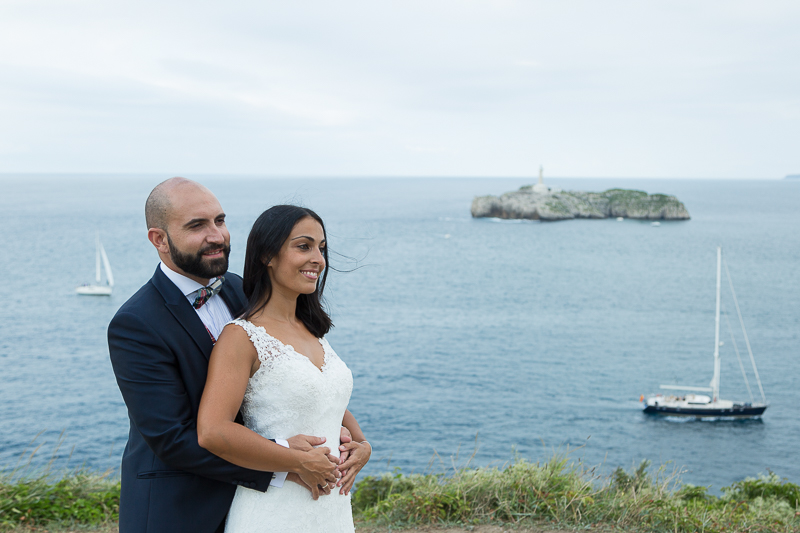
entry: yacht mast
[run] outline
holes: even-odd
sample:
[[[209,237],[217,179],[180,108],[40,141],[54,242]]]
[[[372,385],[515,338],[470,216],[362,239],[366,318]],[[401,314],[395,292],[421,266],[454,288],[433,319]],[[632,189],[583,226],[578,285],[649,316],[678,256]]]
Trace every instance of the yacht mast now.
[[[716,402],[719,397],[720,365],[719,347],[720,341],[720,304],[721,282],[721,247],[717,247],[717,266],[716,289],[716,304],[715,327],[714,367],[714,373],[711,384],[712,392],[712,401]]]

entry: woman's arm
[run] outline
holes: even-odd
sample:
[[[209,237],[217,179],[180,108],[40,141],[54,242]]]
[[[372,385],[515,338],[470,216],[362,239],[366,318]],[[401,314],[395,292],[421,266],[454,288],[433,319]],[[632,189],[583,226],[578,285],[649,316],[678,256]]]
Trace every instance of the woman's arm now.
[[[311,488],[315,499],[318,495],[318,487],[336,481],[336,463],[328,456],[330,449],[324,446],[305,451],[282,447],[234,421],[242,402],[249,378],[259,365],[256,350],[243,329],[230,325],[225,327],[210,357],[207,380],[199,408],[197,428],[198,440],[201,447],[234,464],[255,470],[277,472],[295,472]]]
[[[348,495],[355,481],[356,476],[368,461],[372,452],[372,447],[366,440],[364,435],[356,419],[349,410],[346,410],[343,418],[342,425],[348,429],[352,436],[352,442],[341,444],[339,448],[341,452],[347,452],[349,455],[345,461],[338,467],[341,473],[341,477],[337,483],[337,486],[341,487],[340,494]]]
[[[365,440],[364,435],[360,427],[353,414],[347,409],[345,412],[342,423],[342,426],[346,427],[350,432],[353,441],[360,442]]]

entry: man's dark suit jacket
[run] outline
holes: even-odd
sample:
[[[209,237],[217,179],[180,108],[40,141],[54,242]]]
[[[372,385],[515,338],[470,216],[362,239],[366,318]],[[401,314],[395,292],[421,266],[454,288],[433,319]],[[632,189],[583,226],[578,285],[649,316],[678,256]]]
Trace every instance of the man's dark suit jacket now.
[[[122,483],[120,509],[120,533],[189,532],[214,532],[226,518],[237,484],[266,492],[273,474],[240,468],[219,458],[198,445],[196,423],[199,405],[206,379],[208,360],[213,344],[209,333],[188,300],[158,267],[152,278],[119,309],[108,328],[109,352],[117,381],[127,407],[130,421],[129,437],[122,459]],[[246,304],[240,277],[228,272],[220,294],[234,316],[238,315]]]

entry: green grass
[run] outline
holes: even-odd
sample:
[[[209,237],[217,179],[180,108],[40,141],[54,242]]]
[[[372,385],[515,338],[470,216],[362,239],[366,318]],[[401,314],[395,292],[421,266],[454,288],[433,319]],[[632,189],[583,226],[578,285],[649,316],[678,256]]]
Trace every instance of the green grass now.
[[[519,459],[502,468],[463,468],[455,470],[452,475],[404,475],[398,471],[378,477],[366,477],[359,483],[353,501],[356,517],[368,524],[408,527],[426,524],[535,524],[545,521],[561,527],[574,528],[592,527],[626,531],[681,532],[800,531],[800,487],[770,473],[755,479],[747,479],[724,489],[721,497],[710,495],[707,488],[681,484],[678,471],[667,472],[664,467],[650,474],[647,461],[631,472],[618,468],[610,476],[602,477],[594,469],[570,460],[568,455],[557,455],[545,463],[532,463]]]
[[[68,526],[83,524],[102,525],[118,520],[120,485],[118,480],[110,479],[108,475],[98,474],[79,470],[70,472],[58,479],[46,473],[25,476],[17,478],[6,475],[0,476],[0,531],[22,525],[45,525],[53,523]]]
[[[544,522],[560,528],[653,532],[723,532],[800,531],[800,487],[770,472],[755,478],[749,478],[723,488],[721,497],[709,494],[708,488],[680,483],[680,472],[663,467],[653,470],[646,461],[630,471],[618,468],[609,475],[603,475],[567,454],[557,453],[549,461],[533,463],[520,458],[502,467],[455,468],[449,473],[405,475],[396,468],[395,473],[363,478],[353,496],[354,515],[360,526],[391,529],[429,525],[461,525],[496,524],[535,525]],[[73,528],[106,529],[118,519],[120,483],[106,475],[77,470],[56,478],[46,473],[21,476],[15,472],[0,475],[0,531],[8,531],[26,525],[60,529]]]
[[[49,463],[40,468],[34,468],[31,463],[43,445],[42,443],[30,452],[23,452],[16,467],[0,470],[0,531],[6,531],[22,526],[54,526],[57,530],[76,526],[107,526],[118,520],[119,511],[120,481],[111,477],[110,472],[98,473],[81,468],[54,473],[52,469],[64,437],[63,431],[55,443]],[[39,435],[31,443],[32,447]]]

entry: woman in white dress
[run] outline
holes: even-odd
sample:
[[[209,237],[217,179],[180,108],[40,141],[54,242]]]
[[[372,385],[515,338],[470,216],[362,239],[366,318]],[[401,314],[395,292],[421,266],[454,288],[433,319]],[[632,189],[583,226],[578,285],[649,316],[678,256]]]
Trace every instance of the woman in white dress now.
[[[198,416],[198,433],[200,445],[234,464],[261,471],[289,472],[285,485],[262,492],[238,486],[226,523],[226,532],[341,533],[354,531],[349,495],[357,474],[370,458],[371,449],[353,415],[347,409],[352,387],[352,374],[323,337],[333,324],[320,303],[327,275],[326,233],[321,218],[313,211],[295,206],[278,205],[267,210],[256,220],[248,239],[242,285],[250,303],[242,316],[225,327],[211,355],[207,380]],[[323,437],[331,447],[299,447],[285,448],[269,439],[289,439],[297,434]],[[341,425],[350,431],[353,441],[338,446]],[[233,421],[241,408],[245,426]]]

